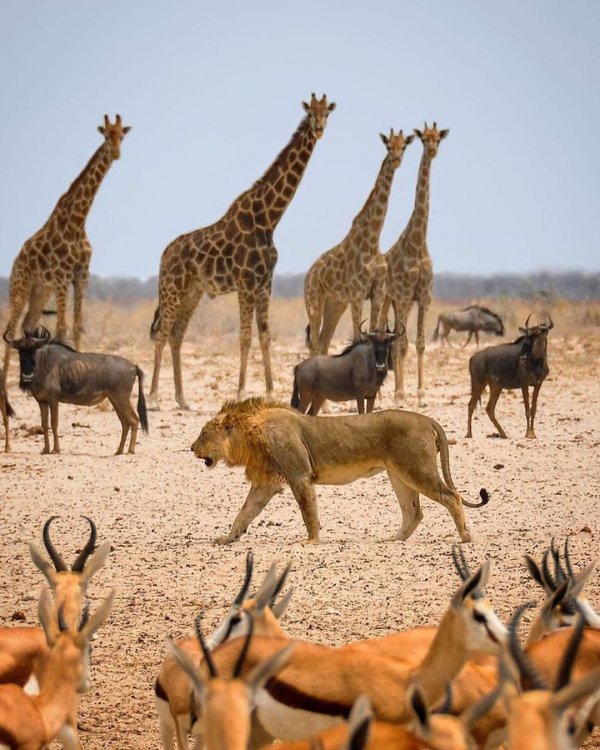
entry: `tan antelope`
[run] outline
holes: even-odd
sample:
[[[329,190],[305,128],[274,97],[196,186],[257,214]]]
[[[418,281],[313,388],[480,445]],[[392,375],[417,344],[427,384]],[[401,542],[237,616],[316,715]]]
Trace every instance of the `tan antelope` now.
[[[452,716],[444,712],[448,704],[430,713],[421,690],[416,686],[410,696],[410,705],[414,718],[410,726],[373,721],[372,712],[368,698],[361,696],[355,701],[347,724],[333,727],[310,739],[263,746],[262,750],[361,750],[470,750],[473,746],[469,736],[470,728],[491,706],[497,699],[498,690],[490,694],[459,716]]]
[[[247,750],[251,732],[251,715],[257,693],[265,683],[287,663],[294,650],[294,644],[288,644],[249,670],[244,671],[244,664],[253,635],[253,617],[247,613],[243,613],[248,622],[248,631],[245,637],[235,640],[244,642],[229,677],[219,675],[201,629],[201,614],[196,618],[196,633],[208,671],[206,675],[184,650],[169,641],[169,649],[173,658],[189,677],[200,706],[204,745],[205,750]]]
[[[245,577],[240,590],[222,623],[208,640],[208,648],[212,649],[222,642],[245,635],[248,631],[250,620],[243,615],[249,614],[255,634],[286,637],[278,621],[288,604],[293,590],[291,587],[281,600],[277,601],[289,573],[289,563],[281,575],[277,576],[275,564],[271,565],[258,591],[248,598],[253,569],[253,556],[250,550],[247,555]],[[188,749],[188,738],[191,734],[198,748],[202,744],[202,729],[193,710],[193,686],[187,674],[169,652],[164,659],[159,671],[155,685],[155,702],[159,718],[160,732],[164,750],[173,750],[176,738],[178,750]],[[175,645],[198,665],[202,659],[202,651],[199,639],[195,636],[178,640]]]
[[[111,592],[100,607],[89,619],[85,616],[78,630],[71,630],[62,617],[61,609],[57,609],[47,588],[42,591],[39,603],[39,617],[51,650],[40,695],[30,696],[16,684],[0,684],[0,747],[16,750],[40,750],[46,747],[61,733],[64,747],[79,747],[76,735],[69,739],[65,733],[68,717],[72,714],[77,692],[85,692],[89,686],[88,676],[89,642],[95,631],[106,621],[113,603],[115,591]]]
[[[306,642],[298,642],[288,664],[258,692],[256,700],[258,722],[268,736],[286,741],[306,738],[342,721],[348,716],[353,702],[362,692],[368,696],[378,719],[396,723],[410,719],[408,694],[412,684],[418,682],[428,703],[433,704],[443,697],[446,683],[455,677],[473,653],[497,653],[506,635],[506,630],[480,592],[489,577],[491,562],[487,562],[455,592],[426,655],[418,665],[410,666],[380,654],[354,648],[352,644],[335,648]],[[249,646],[242,671],[249,671],[279,650],[285,643],[284,639],[256,636]],[[212,657],[220,673],[230,673],[233,664],[237,662],[242,644],[238,639],[220,645],[214,650]]]
[[[542,663],[530,658],[531,647],[524,653],[518,640],[517,629],[522,612],[532,604],[526,604],[516,610],[509,627],[509,649],[518,671],[523,692],[519,692],[519,685],[505,662],[502,662],[500,679],[508,715],[507,736],[511,750],[570,750],[580,745],[576,737],[579,729],[569,714],[569,710],[575,703],[584,699],[600,689],[600,666],[581,677],[577,678],[576,666],[584,632],[584,617],[580,615],[575,626],[569,630],[567,642],[563,651],[553,650],[553,656],[558,657],[558,670],[551,689],[541,669]]]
[[[30,543],[30,551],[33,562],[45,576],[53,592],[57,608],[61,608],[63,620],[71,630],[76,630],[81,617],[86,589],[91,577],[105,562],[111,547],[110,542],[105,542],[96,548],[97,529],[91,518],[85,517],[90,526],[90,534],[87,543],[69,569],[52,543],[50,536],[50,526],[57,516],[52,516],[46,522],[43,528],[43,542],[50,558],[49,561],[36,544]],[[13,682],[24,687],[29,692],[37,692],[42,682],[49,654],[46,638],[42,629],[35,627],[0,628],[0,683]]]

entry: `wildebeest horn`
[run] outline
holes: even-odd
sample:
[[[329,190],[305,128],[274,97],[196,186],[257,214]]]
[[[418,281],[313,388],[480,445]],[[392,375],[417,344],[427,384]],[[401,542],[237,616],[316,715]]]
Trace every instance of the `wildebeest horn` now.
[[[365,319],[361,321],[359,325],[359,332],[363,337],[365,334],[365,333],[362,327],[363,325],[366,321],[366,319]]]
[[[547,320],[548,320],[547,327],[548,330],[551,330],[554,326],[553,322],[550,316],[551,315],[546,314]]]
[[[85,546],[71,567],[72,572],[82,572],[89,557],[95,550],[97,533],[96,526],[93,520],[86,516],[83,516],[88,522],[90,526],[90,533],[89,538]]]
[[[210,673],[211,677],[216,678],[218,675],[215,664],[205,639],[201,626],[202,612],[200,612],[195,620],[195,628],[196,636],[200,645]]]
[[[30,339],[37,343],[49,340],[51,338],[51,334],[49,330],[41,325],[36,327],[34,331],[24,330],[25,337]]]
[[[3,338],[6,343],[11,344],[13,343],[14,339],[14,337],[9,337],[8,334],[8,330],[5,330],[3,334]]]
[[[246,559],[246,564],[245,577],[241,588],[234,601],[234,605],[241,606],[247,595],[253,572],[253,554],[251,550],[249,550]]]
[[[517,630],[520,619],[524,611],[535,606],[533,602],[529,602],[518,607],[512,617],[509,626],[508,644],[511,655],[517,666],[525,685],[525,689],[543,690],[547,690],[548,686],[543,678],[536,668],[529,660],[523,651],[517,635]]]
[[[525,322],[525,326],[524,326],[527,331],[529,330],[528,325],[529,321],[531,317],[531,313],[526,320]]]
[[[59,517],[57,516],[51,516],[46,522],[43,528],[43,538],[44,544],[53,564],[54,564],[56,572],[62,572],[67,571],[67,567],[62,558],[55,548],[50,538],[50,526],[53,520]]]
[[[244,611],[244,615],[248,618],[248,631],[242,648],[232,674],[234,679],[239,677],[250,643],[253,633],[254,625],[254,621],[252,617],[248,612]]]

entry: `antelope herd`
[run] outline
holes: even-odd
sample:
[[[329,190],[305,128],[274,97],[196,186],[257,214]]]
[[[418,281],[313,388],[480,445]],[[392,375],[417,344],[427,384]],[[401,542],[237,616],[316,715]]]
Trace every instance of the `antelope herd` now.
[[[485,592],[491,582],[492,562],[490,558],[472,572],[461,547],[452,547],[452,561],[460,580],[439,623],[334,647],[288,637],[279,621],[292,599],[292,588],[284,592],[291,565],[279,572],[273,563],[255,593],[250,592],[255,559],[249,551],[242,586],[220,625],[209,638],[203,631],[201,611],[195,619],[195,635],[174,642],[167,639],[166,655],[155,679],[155,698],[163,750],[186,750],[192,737],[194,747],[209,750],[323,749],[328,750],[465,750],[493,748],[566,750],[580,746],[600,719],[600,617],[582,592],[593,571],[593,563],[582,571],[574,571],[566,541],[563,554],[552,541],[539,563],[526,554],[527,570],[547,595],[531,625],[524,647],[518,631],[523,612],[534,603],[517,604],[508,628],[501,622]],[[42,628],[12,626],[0,629],[0,747],[16,750],[40,750],[57,738],[67,750],[81,747],[78,735],[78,695],[89,691],[89,640],[108,619],[116,592],[112,590],[91,617],[85,600],[88,581],[105,563],[111,549],[108,541],[96,546],[96,525],[88,518],[91,536],[69,569],[50,538],[51,516],[42,529],[47,556],[32,542],[30,556],[51,585],[41,593],[38,610]]]

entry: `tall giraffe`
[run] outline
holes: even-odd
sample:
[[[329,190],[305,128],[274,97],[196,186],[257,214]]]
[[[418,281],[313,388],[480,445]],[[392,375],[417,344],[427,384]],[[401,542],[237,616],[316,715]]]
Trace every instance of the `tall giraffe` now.
[[[304,297],[309,323],[307,329],[307,342],[311,353],[327,353],[337,324],[349,303],[351,307],[354,335],[359,336],[363,302],[368,297],[371,301],[370,330],[374,330],[377,325],[384,298],[384,286],[386,266],[379,249],[379,240],[385,217],[394,174],[401,162],[405,147],[415,139],[413,135],[405,137],[401,131],[396,135],[391,128],[389,137],[382,134],[380,136],[386,148],[386,153],[373,188],[360,212],[355,217],[348,233],[340,243],[320,256],[307,272],[304,283]]]
[[[395,330],[400,334],[394,346],[395,401],[400,404],[405,400],[404,385],[404,361],[408,347],[406,324],[413,302],[417,301],[418,309],[416,345],[418,364],[418,403],[423,404],[424,393],[423,378],[423,358],[425,347],[424,323],[426,313],[432,299],[433,272],[431,259],[428,252],[426,239],[429,210],[429,184],[431,161],[437,154],[440,142],[448,135],[449,130],[438,130],[435,121],[430,129],[425,122],[424,131],[414,130],[424,146],[417,181],[414,208],[407,225],[397,241],[385,255],[387,265],[386,294],[379,322],[380,327],[386,324],[390,305],[394,306]]]
[[[178,237],[164,251],[161,258],[159,277],[159,300],[150,333],[155,342],[154,368],[150,397],[150,408],[158,408],[159,377],[163,350],[168,339],[172,353],[176,401],[181,408],[188,408],[183,392],[181,364],[181,344],[191,317],[204,292],[211,297],[237,291],[240,311],[240,364],[238,399],[244,399],[247,364],[251,341],[252,318],[255,314],[264,365],[267,396],[273,393],[270,351],[269,307],[273,274],[278,252],[273,243],[273,233],[296,191],[317,141],[322,136],[329,113],[335,109],[335,103],[328,103],[325,95],[319,100],[312,94],[310,104],[303,102],[306,115],[288,143],[262,177],[236,199],[221,219],[212,225]]]
[[[28,331],[34,329],[51,294],[55,294],[57,311],[56,337],[63,339],[67,335],[66,312],[69,285],[73,285],[74,292],[73,309],[73,337],[75,348],[79,348],[82,330],[82,305],[89,278],[89,270],[92,248],[85,231],[85,222],[98,189],[113,161],[120,158],[121,143],[131,127],[122,125],[121,118],[117,113],[115,123],[111,124],[107,115],[104,116],[104,125],[97,128],[105,139],[66,193],[62,195],[48,219],[41,229],[25,242],[13,264],[9,285],[10,314],[4,336],[12,339],[27,301],[29,305],[23,324]],[[6,381],[11,351],[10,345],[6,345],[3,375]]]

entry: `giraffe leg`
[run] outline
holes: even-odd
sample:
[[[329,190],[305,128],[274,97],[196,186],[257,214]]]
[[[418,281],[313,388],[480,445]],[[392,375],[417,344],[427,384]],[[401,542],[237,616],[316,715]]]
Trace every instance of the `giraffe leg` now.
[[[351,312],[353,328],[353,338],[358,338],[360,334],[360,327],[362,315],[363,304],[362,299],[354,299],[351,303]],[[373,330],[372,326],[368,330]]]
[[[330,299],[326,301],[324,312],[323,323],[319,339],[319,353],[323,354],[327,354],[334,334],[337,326],[346,308],[348,303]]]
[[[19,285],[11,280],[10,287],[10,310],[8,323],[4,331],[4,336],[10,339],[14,338],[21,315],[25,306],[29,290],[29,287],[24,284]],[[3,384],[6,389],[6,386],[8,373],[12,351],[12,346],[6,341],[5,348],[3,375]]]
[[[57,314],[57,321],[55,337],[63,342],[66,338],[67,330],[66,315],[68,295],[68,284],[61,282],[55,286],[54,291],[56,300]]]
[[[73,304],[73,334],[74,348],[80,350],[81,338],[83,330],[83,299],[88,286],[89,276],[87,273],[81,273],[75,277],[73,284],[74,291]]]
[[[396,405],[401,405],[405,403],[404,377],[404,363],[408,348],[408,337],[406,328],[406,324],[410,308],[401,308],[394,300],[393,305],[395,317],[395,331],[399,334],[391,349],[395,350],[393,358],[394,364],[395,388],[394,398]],[[402,331],[399,331],[399,324],[402,323]]]
[[[180,408],[186,410],[190,408],[184,396],[183,389],[181,359],[181,347],[184,336],[192,316],[202,295],[202,291],[190,297],[185,303],[181,305],[171,330],[169,337],[169,342],[172,354],[175,388],[175,398]]]
[[[255,312],[258,335],[263,361],[265,374],[266,392],[267,398],[271,398],[274,390],[270,354],[270,338],[269,307],[271,296],[271,288],[269,284],[269,288],[261,291],[257,298]]]
[[[379,318],[377,322],[377,329],[383,331],[387,330],[388,324],[388,319],[389,311],[392,301],[390,297],[384,294],[384,297],[381,308]]]
[[[385,328],[378,328],[382,316],[382,312],[385,300],[385,281],[387,270],[387,266],[383,264],[383,268],[377,270],[370,297],[370,331],[381,330],[385,330]]]
[[[154,339],[154,365],[150,393],[148,399],[147,408],[154,411],[159,409],[159,381],[163,352],[175,320],[175,310],[172,308],[168,308],[159,302],[159,308],[163,308],[161,311],[160,328],[156,333]]]
[[[251,345],[251,333],[252,319],[254,311],[254,300],[252,294],[240,290],[238,294],[240,322],[240,332],[239,336],[240,348],[240,366],[238,388],[238,400],[244,400],[246,396],[245,390],[248,359]]]
[[[318,344],[324,309],[324,299],[318,295],[317,291],[313,292],[307,288],[305,291],[305,306],[308,318],[308,327],[307,340],[309,351],[311,355],[318,353]]]
[[[51,287],[36,282],[31,288],[29,296],[29,304],[27,312],[23,321],[23,330],[28,331],[33,331],[39,322],[45,307],[52,292]]]
[[[418,375],[418,401],[420,407],[425,405],[424,398],[425,394],[423,373],[425,344],[425,318],[427,311],[429,302],[418,302],[417,332],[416,343]]]

